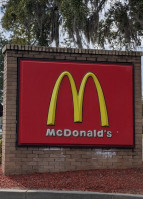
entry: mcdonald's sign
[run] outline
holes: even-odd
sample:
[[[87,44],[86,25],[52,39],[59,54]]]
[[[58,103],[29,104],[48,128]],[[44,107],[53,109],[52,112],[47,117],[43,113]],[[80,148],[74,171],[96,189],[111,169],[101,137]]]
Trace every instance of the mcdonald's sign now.
[[[25,59],[20,59],[18,67],[18,98],[17,115],[18,121],[17,125],[18,145],[32,145],[65,146],[77,146],[110,147],[134,147],[134,135],[133,84],[133,65],[102,63],[74,62]]]

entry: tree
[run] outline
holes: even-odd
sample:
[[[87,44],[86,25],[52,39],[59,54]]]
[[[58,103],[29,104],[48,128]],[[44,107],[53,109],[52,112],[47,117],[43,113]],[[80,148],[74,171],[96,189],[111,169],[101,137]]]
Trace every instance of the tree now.
[[[83,40],[87,40],[87,44],[94,43],[95,43],[97,39],[97,35],[99,20],[99,15],[102,10],[104,7],[107,0],[84,0],[86,1],[80,0],[63,0],[62,3],[61,8],[61,12],[63,19],[64,23],[64,27],[67,31],[69,36],[69,38],[73,40],[75,45],[76,45],[80,48],[84,47],[83,46]]]
[[[6,38],[4,37],[2,33],[0,35],[0,103],[2,103],[3,99],[3,71],[4,61],[2,53],[2,49],[7,42],[8,42]]]
[[[101,36],[101,41],[106,40],[112,49],[113,48],[118,46],[119,49],[123,49],[124,46],[127,49],[133,49],[137,46],[140,46],[143,34],[143,0],[137,0],[139,1],[133,0],[126,0],[122,1],[118,0],[119,1],[115,1],[115,2],[105,14],[105,18],[101,21],[100,22],[100,29],[99,33]],[[99,46],[100,44],[103,49],[105,43],[100,43],[99,41]]]
[[[67,38],[70,42],[73,42],[75,47],[81,48],[86,45],[88,48],[91,44],[96,45],[104,49],[106,44],[112,48],[124,49],[122,48],[130,49],[141,45],[141,41],[143,34],[143,0],[117,0],[110,1],[112,0],[8,0],[6,4],[3,7],[4,16],[2,20],[2,24],[5,29],[12,32],[12,43],[23,44],[39,45],[46,46],[51,46],[55,41],[55,46],[59,47],[59,33],[61,29],[66,32]]]
[[[9,0],[3,7],[4,16],[2,20],[2,24],[5,29],[12,32],[12,42],[19,44],[32,44],[46,46],[50,46],[54,40],[57,46],[59,46],[59,30],[61,26],[67,32],[68,36],[77,47],[82,48],[83,46],[83,38],[87,39],[88,43],[91,42],[95,42],[95,36],[97,32],[98,28],[99,18],[99,14],[102,10],[107,0]]]
[[[59,40],[59,19],[60,19],[58,10],[59,4],[60,1],[56,0],[51,1],[43,0],[10,0],[3,6],[4,16],[2,20],[2,24],[5,29],[12,32],[12,43],[23,44],[29,44],[34,45],[32,44],[38,45],[49,46],[55,38],[56,42],[56,46],[58,46]]]

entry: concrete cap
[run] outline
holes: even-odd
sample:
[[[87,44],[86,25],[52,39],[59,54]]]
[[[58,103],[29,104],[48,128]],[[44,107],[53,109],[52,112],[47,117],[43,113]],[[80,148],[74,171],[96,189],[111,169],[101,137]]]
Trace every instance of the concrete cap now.
[[[67,53],[73,53],[78,54],[76,53],[82,54],[80,53],[85,54],[106,55],[110,55],[127,56],[135,56],[135,57],[139,56],[139,57],[143,55],[143,52],[137,51],[124,51],[108,50],[103,50],[89,49],[85,49],[69,48],[58,48],[42,46],[38,46],[22,45],[6,44],[2,50],[3,55],[7,50],[18,51],[33,51],[48,52]]]

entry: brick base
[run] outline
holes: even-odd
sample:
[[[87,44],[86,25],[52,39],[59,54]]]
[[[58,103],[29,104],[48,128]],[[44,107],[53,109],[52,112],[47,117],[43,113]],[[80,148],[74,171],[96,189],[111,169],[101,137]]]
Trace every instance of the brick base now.
[[[4,67],[4,103],[3,125],[2,168],[4,174],[20,174],[38,172],[56,172],[60,171],[97,169],[118,168],[127,168],[142,167],[142,119],[141,96],[141,52],[131,52],[109,51],[96,50],[78,49],[69,49],[26,46],[10,45],[6,45],[3,50],[5,56]],[[109,62],[130,63],[134,64],[134,77],[135,99],[135,149],[124,149],[110,148],[106,149],[102,148],[75,148],[65,147],[67,148],[59,147],[16,147],[16,106],[17,84],[17,57],[35,58],[58,59],[70,60],[104,62]]]

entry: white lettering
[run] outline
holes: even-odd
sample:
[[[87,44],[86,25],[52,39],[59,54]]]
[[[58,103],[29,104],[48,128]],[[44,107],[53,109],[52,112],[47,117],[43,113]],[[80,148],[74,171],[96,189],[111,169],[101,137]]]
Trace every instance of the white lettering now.
[[[56,130],[58,131],[56,132],[57,136],[62,136],[62,130],[58,129],[60,130]]]
[[[87,137],[92,137],[93,135],[93,133],[90,129],[87,133]]]
[[[55,136],[55,130],[53,129],[47,129],[46,136]]]
[[[96,130],[94,130],[94,137],[96,137]]]
[[[107,137],[110,138],[112,137],[112,132],[111,131],[107,131]]]
[[[99,137],[103,137],[104,135],[103,134],[103,130],[99,131],[97,133],[98,138]]]
[[[75,129],[72,133],[74,137],[75,137],[79,136],[79,132],[76,130]]]
[[[73,130],[73,131],[69,129],[62,129],[64,130],[60,129],[57,130],[53,129],[47,129],[46,134],[46,136],[51,136],[56,137],[54,136],[63,137],[61,136],[66,137],[71,137],[69,136],[78,137],[92,137],[96,138],[97,137],[102,138],[106,137],[108,138],[112,138],[112,131],[102,130],[97,131],[96,129],[85,131],[87,130],[83,130],[77,131],[79,130]]]
[[[71,136],[71,130],[67,129],[64,129],[64,136],[67,137]]]
[[[85,137],[86,135],[86,131],[82,131],[84,130],[80,131],[80,137]]]

